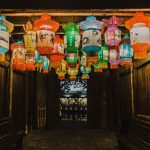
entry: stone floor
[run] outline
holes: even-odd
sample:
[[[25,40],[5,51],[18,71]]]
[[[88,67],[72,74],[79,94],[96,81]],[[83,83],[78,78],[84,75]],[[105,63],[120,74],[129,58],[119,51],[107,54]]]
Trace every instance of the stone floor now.
[[[34,131],[26,136],[24,139],[24,149],[22,150],[118,150],[117,139],[114,132],[110,131],[92,130],[81,130],[57,129],[55,130],[42,130]]]

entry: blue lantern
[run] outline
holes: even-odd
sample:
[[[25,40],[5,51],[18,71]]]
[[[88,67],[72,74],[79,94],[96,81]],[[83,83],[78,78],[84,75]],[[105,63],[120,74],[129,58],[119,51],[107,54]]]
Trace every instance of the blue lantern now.
[[[120,52],[120,65],[129,66],[133,65],[132,61],[133,53],[133,49],[131,48],[129,35],[127,34],[125,34],[123,39],[121,43],[119,48]]]

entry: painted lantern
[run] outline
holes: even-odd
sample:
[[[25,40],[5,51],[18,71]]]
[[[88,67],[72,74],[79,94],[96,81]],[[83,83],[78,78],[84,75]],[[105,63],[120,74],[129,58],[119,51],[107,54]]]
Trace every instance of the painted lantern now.
[[[9,37],[11,36],[8,34],[12,32],[14,28],[14,24],[13,24],[6,20],[5,16],[0,16],[0,62],[6,61],[5,60],[5,54],[9,49]]]
[[[42,15],[40,19],[34,21],[34,31],[36,31],[37,35],[37,45],[36,49],[43,55],[44,54],[50,54],[53,49],[54,49],[55,33],[58,29],[59,27],[59,23],[51,19],[51,17],[45,14],[46,15]]]
[[[130,38],[128,34],[125,34],[123,39],[122,40],[122,41],[119,47],[120,53],[120,65],[126,66],[130,66],[133,65],[132,59],[133,57],[133,49],[131,47],[130,42]]]
[[[58,67],[61,65],[61,61],[65,58],[64,49],[64,43],[63,39],[59,38],[61,37],[57,35],[55,37],[54,49],[52,50],[50,55],[51,67],[56,69]]]
[[[109,57],[110,69],[118,69],[119,67],[120,60],[119,51],[119,47],[117,46],[113,46],[109,47]]]
[[[142,59],[147,58],[147,51],[150,47],[150,17],[146,16],[145,17],[143,12],[137,12],[134,16],[134,17],[129,20],[125,22],[125,27],[130,30],[131,47],[133,48],[134,52],[134,59]]]
[[[101,46],[101,34],[100,30],[101,30],[103,26],[103,22],[96,20],[96,17],[92,16],[88,16],[85,21],[80,22],[80,29],[84,30],[82,38],[82,50],[87,53],[94,53],[99,51]]]
[[[26,49],[25,50],[23,41],[18,41],[18,42],[11,44],[10,50],[11,48],[12,52],[12,56],[13,62],[12,66],[14,70],[25,71],[26,69],[25,61],[25,57]]]
[[[64,41],[66,52],[67,53],[77,53],[80,43],[80,37],[79,30],[78,26],[74,23],[72,22],[68,22],[70,23],[64,24],[62,26],[65,32]]]
[[[116,27],[121,23],[121,19],[119,19],[115,16],[112,16],[109,20],[105,19],[102,20],[105,24],[107,27],[107,29],[105,33],[105,43],[109,46],[115,46],[119,45],[119,44],[121,40],[121,31]]]
[[[30,21],[29,20],[24,28],[24,30],[26,33],[24,36],[24,41],[26,50],[25,61],[26,67],[26,71],[34,71],[36,69],[35,66],[35,58],[36,42],[36,33],[37,32],[33,31],[33,27]]]

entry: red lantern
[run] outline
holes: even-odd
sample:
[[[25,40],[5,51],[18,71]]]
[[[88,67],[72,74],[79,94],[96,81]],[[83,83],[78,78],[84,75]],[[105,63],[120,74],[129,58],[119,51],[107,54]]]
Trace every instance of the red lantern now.
[[[51,17],[45,14],[46,15],[42,15],[40,19],[36,20],[35,19],[34,25],[34,29],[37,33],[37,45],[36,49],[41,53],[39,54],[50,54],[51,52],[54,48],[55,33],[58,29],[59,27],[59,23],[51,19]]]
[[[64,43],[63,39],[60,38],[60,36],[56,35],[55,38],[54,48],[51,53],[50,56],[51,67],[56,69],[56,68],[60,66],[61,62],[65,57],[64,50]]]

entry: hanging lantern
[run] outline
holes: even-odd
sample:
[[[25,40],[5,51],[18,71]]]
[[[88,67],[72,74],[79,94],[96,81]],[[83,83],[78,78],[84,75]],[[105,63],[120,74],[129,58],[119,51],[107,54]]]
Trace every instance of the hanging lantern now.
[[[23,41],[18,41],[18,42],[11,44],[11,49],[13,53],[12,52],[13,58],[13,62],[12,66],[14,70],[25,71],[26,70],[25,59],[25,55],[26,51],[24,47]]]
[[[147,58],[147,51],[150,47],[150,17],[146,16],[145,17],[143,12],[137,12],[134,16],[134,17],[129,20],[125,22],[125,27],[130,30],[131,47],[133,48],[134,52],[134,59],[142,59]]]
[[[99,51],[101,46],[101,34],[100,29],[102,29],[103,25],[104,24],[100,21],[96,20],[96,17],[92,16],[88,16],[85,21],[80,22],[80,29],[84,30],[82,38],[82,50],[87,53],[94,53]]]
[[[114,46],[112,46],[111,48],[110,46],[109,53],[109,57],[110,69],[118,69],[119,67],[120,60],[119,57],[120,59],[118,47]]]
[[[105,43],[109,46],[115,46],[119,45],[119,44],[121,40],[121,31],[116,27],[121,23],[121,19],[119,19],[115,16],[112,16],[109,20],[105,19],[101,20],[108,26],[104,36],[105,36]]]
[[[50,60],[45,56],[41,56],[44,61],[43,68],[43,73],[48,73],[49,72],[50,64]]]
[[[100,63],[96,64],[94,66],[94,72],[102,72],[102,67],[101,69]]]
[[[61,60],[61,66],[56,69],[56,74],[58,75],[58,79],[62,79],[61,80],[65,79],[65,75],[67,72],[67,67],[66,69],[67,65],[67,62],[65,60]]]
[[[14,24],[13,24],[6,20],[5,16],[0,16],[0,54],[5,54],[9,49],[9,37],[10,35],[8,34],[12,32],[14,28]],[[3,58],[4,58],[4,55],[0,56]]]
[[[133,55],[133,51],[130,45],[130,39],[128,34],[125,34],[123,39],[121,43],[119,48],[120,52],[120,65],[129,66],[133,65],[132,59]]]
[[[87,65],[91,66],[94,65],[98,64],[98,53],[96,53],[92,55],[90,54],[91,55],[87,55]]]
[[[67,53],[77,53],[78,49],[80,45],[80,36],[78,27],[75,23],[71,22],[70,22],[66,24],[63,24],[62,26],[65,32],[64,41],[66,52]]]
[[[108,46],[104,44],[101,49],[98,53],[98,59],[100,68],[105,69],[109,68],[108,67],[108,63],[109,57],[108,59],[109,55],[109,50]]]
[[[91,66],[82,66],[81,65],[80,70],[82,73],[82,79],[89,79],[89,74],[91,71]]]
[[[44,64],[44,60],[41,58],[40,57],[40,53],[37,51],[35,51],[35,65],[37,69],[37,71],[41,73],[42,71],[42,69]]]
[[[29,20],[24,28],[24,30],[26,33],[24,36],[24,40],[26,51],[26,53],[35,53],[36,47],[36,33],[37,32],[33,31],[33,26]]]
[[[51,52],[54,48],[55,33],[58,29],[59,27],[59,23],[51,19],[51,17],[45,14],[46,15],[42,15],[40,19],[34,21],[34,31],[38,32],[37,33],[37,45],[36,49],[40,52],[40,54],[44,55],[45,54],[50,54]]]
[[[68,64],[77,64],[78,62],[78,52],[76,53],[68,53],[66,56],[66,60]]]
[[[26,53],[25,56],[25,63],[26,71],[35,71],[36,70],[35,63],[35,54],[30,53]]]
[[[56,35],[55,38],[54,49],[52,51],[50,55],[51,67],[56,69],[56,68],[60,66],[61,62],[65,57],[64,50],[64,41],[59,37],[61,36]]]
[[[70,80],[75,80],[77,75],[79,71],[78,72],[78,67],[73,68],[69,67],[68,69],[68,73],[70,76]]]

